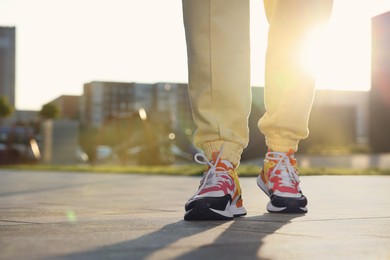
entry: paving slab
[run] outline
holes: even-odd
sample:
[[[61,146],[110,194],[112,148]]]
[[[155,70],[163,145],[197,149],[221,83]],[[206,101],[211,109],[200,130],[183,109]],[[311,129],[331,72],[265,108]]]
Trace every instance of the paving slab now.
[[[390,259],[390,176],[303,176],[301,186],[309,200],[309,213],[305,215],[282,214],[268,214],[265,209],[268,199],[257,187],[255,178],[241,178],[245,206],[248,212],[248,216],[225,222],[221,221],[183,222],[184,203],[196,191],[200,177],[181,177],[128,174],[107,174],[0,170],[0,259],[224,259]]]

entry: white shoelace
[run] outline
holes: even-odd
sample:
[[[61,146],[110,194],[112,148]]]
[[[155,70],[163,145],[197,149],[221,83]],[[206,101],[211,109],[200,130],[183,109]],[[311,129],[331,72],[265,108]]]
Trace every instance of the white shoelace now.
[[[278,162],[271,173],[271,178],[275,175],[277,170],[280,170],[281,182],[281,186],[289,187],[294,188],[296,183],[299,183],[299,177],[296,172],[296,169],[291,165],[289,156],[285,153],[279,152],[268,152],[266,155],[266,159],[275,161],[279,161]]]
[[[209,168],[207,172],[205,172],[201,181],[201,184],[198,190],[194,195],[193,197],[197,195],[202,189],[208,185],[214,185],[219,182],[217,181],[223,180],[227,180],[221,176],[228,175],[228,171],[226,171],[226,169],[222,167],[217,167],[218,163],[219,163],[223,148],[223,145],[222,145],[219,153],[214,163],[209,161],[207,157],[202,153],[197,153],[194,157],[195,162],[199,163],[200,164],[209,166]],[[230,182],[230,177],[228,179]]]

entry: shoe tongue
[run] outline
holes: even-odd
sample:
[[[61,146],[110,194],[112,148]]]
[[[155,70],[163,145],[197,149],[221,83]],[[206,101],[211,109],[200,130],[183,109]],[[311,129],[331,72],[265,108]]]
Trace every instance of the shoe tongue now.
[[[287,152],[276,152],[269,149],[270,154],[269,156],[272,161],[278,162],[278,160],[276,159],[286,156],[288,157],[291,164],[294,165],[296,164],[296,160],[294,155],[295,153],[295,151],[291,149]]]
[[[218,167],[219,167],[223,168],[227,170],[229,169],[233,169],[234,167],[232,163],[230,161],[222,159],[222,160],[220,159],[215,166]],[[217,160],[219,152],[214,152],[212,155],[212,162],[214,165],[216,160]]]
[[[287,156],[292,159],[295,159],[295,155],[294,157],[295,151],[291,149],[287,152],[277,152],[269,149],[268,152],[270,153],[270,157],[275,158],[279,158],[285,156]]]
[[[294,157],[295,154],[295,151],[291,149],[286,153],[290,158],[291,159],[295,159],[295,155]]]
[[[220,161],[217,165],[217,166],[222,167],[226,169],[230,169],[234,168],[231,162],[230,162],[226,160],[220,160]]]

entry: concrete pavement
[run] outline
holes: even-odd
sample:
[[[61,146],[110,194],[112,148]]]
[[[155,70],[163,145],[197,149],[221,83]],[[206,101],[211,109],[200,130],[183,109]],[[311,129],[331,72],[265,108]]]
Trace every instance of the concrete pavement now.
[[[186,222],[182,220],[184,202],[195,192],[199,181],[199,177],[181,177],[53,172],[31,172],[0,170],[0,259],[209,259],[390,259],[390,176],[301,176],[302,187],[309,200],[309,213],[305,215],[282,215],[268,214],[265,209],[267,198],[257,187],[254,178],[241,178],[245,204],[249,216],[226,222]]]
[[[359,154],[337,155],[304,155],[300,154],[296,156],[298,160],[300,167],[330,167],[334,168],[365,169],[369,168],[390,169],[390,153],[383,153],[381,154]],[[265,158],[258,158],[242,162],[242,164],[253,164],[262,167]]]

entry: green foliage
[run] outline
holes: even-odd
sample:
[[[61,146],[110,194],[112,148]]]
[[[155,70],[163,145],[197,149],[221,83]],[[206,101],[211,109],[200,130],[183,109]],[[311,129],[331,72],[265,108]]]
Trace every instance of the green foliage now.
[[[40,116],[45,119],[53,119],[58,118],[60,114],[60,110],[59,109],[55,104],[49,103],[44,105],[43,104],[42,108],[39,113]]]
[[[1,96],[0,99],[0,119],[7,117],[13,112],[13,108],[9,103],[7,97],[3,96]]]
[[[98,165],[94,166],[88,165],[18,165],[6,166],[2,165],[0,169],[30,170],[33,171],[61,171],[93,173],[102,173],[107,174],[111,173],[118,174],[134,174],[157,175],[201,176],[205,170],[205,166],[194,164],[187,164],[183,165],[179,165],[143,166],[129,166],[107,165]],[[338,175],[350,176],[369,175],[381,175],[390,176],[390,169],[368,168],[363,169],[343,168],[319,167],[314,168],[299,168],[300,176]],[[256,165],[247,165],[241,164],[238,169],[238,173],[240,177],[255,177],[259,175],[260,167]]]
[[[314,144],[314,143],[306,150],[306,154],[321,155],[338,155],[359,154],[367,154],[371,152],[369,147],[368,145],[358,144],[353,144],[339,145],[333,144],[329,145],[325,144]]]

